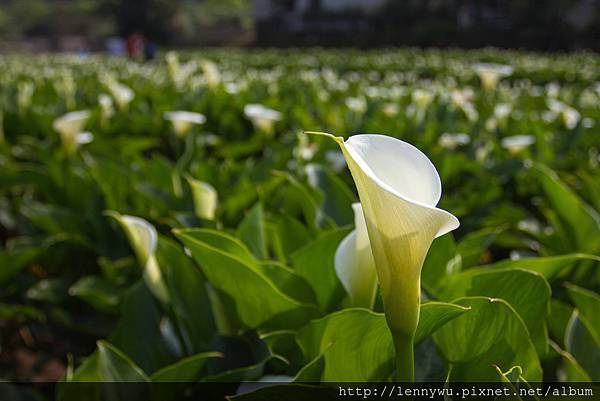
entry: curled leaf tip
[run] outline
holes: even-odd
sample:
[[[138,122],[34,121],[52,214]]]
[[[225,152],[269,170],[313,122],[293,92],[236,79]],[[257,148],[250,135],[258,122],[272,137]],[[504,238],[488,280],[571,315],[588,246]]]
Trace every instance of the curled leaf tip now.
[[[335,136],[329,133],[324,132],[312,131],[305,131],[302,133],[310,135],[316,135],[328,137],[339,143],[343,143],[344,140],[343,137]]]

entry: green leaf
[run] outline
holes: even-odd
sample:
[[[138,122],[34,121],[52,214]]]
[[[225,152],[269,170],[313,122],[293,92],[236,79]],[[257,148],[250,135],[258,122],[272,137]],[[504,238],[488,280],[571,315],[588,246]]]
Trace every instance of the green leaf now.
[[[322,377],[325,366],[325,356],[323,352],[316,357],[300,369],[294,378],[293,382],[304,382],[308,383],[313,382],[320,382]],[[324,352],[329,348],[327,347]]]
[[[277,203],[282,205],[284,214],[289,214],[296,217],[298,211],[303,219],[309,227],[315,229],[322,225],[325,216],[319,207],[318,194],[316,191],[300,182],[290,174],[275,170],[274,175],[284,177],[286,183],[279,192],[277,199]]]
[[[209,299],[206,288],[206,283],[199,270],[176,242],[163,236],[159,236],[156,257],[167,285],[171,302],[168,306],[175,318],[176,324],[183,337],[183,345],[189,354],[207,350],[216,330]]]
[[[352,308],[333,313],[310,323],[298,332],[298,341],[303,351],[305,358],[315,364],[321,364],[316,360],[322,356],[324,365],[321,381],[379,381],[388,379],[393,369],[394,348],[392,338],[384,315],[360,308]],[[468,311],[468,309],[456,305],[434,302],[422,304],[421,315],[415,341],[416,345],[451,320]],[[309,375],[314,375],[313,365]]]
[[[207,361],[212,358],[218,358],[222,357],[222,354],[217,352],[204,352],[185,358],[184,358],[173,364],[165,367],[152,374],[150,378],[151,382],[190,382],[200,380],[199,374],[204,367]]]
[[[558,344],[564,347],[566,328],[573,312],[573,308],[568,304],[559,301],[553,298],[550,303],[550,312],[547,318],[547,322],[550,334],[553,339],[558,342]]]
[[[560,381],[577,382],[592,382],[589,376],[572,355],[566,351],[562,349],[555,343],[551,341],[552,348],[561,356],[565,370],[564,374],[567,376]],[[559,380],[561,379],[559,376]]]
[[[541,381],[542,372],[539,360],[525,324],[513,308],[505,300],[482,297],[466,297],[455,301],[456,304],[472,308],[472,310],[454,319],[442,327],[433,334],[434,340],[442,355],[451,365],[450,381],[495,381],[499,379],[494,364],[503,370],[518,365],[523,368],[523,377],[530,381]]]
[[[69,294],[72,296],[77,297],[89,304],[97,310],[111,313],[115,312],[119,304],[120,298],[120,290],[112,284],[101,277],[95,276],[87,276],[74,283],[69,289]]]
[[[387,380],[394,368],[393,363],[394,349],[392,339],[383,314],[378,314],[365,309],[347,309],[333,313],[321,319],[312,321],[298,332],[298,341],[307,360],[311,361],[323,355],[324,365],[321,380],[326,381],[368,381]]]
[[[25,247],[23,248],[4,250],[0,249],[0,284],[11,278],[20,271],[38,255],[41,250],[37,247]]]
[[[268,256],[267,252],[266,233],[264,214],[263,208],[261,202],[257,202],[246,215],[238,227],[238,236],[250,249],[255,256],[260,259],[266,259]]]
[[[311,240],[311,234],[305,225],[296,219],[287,215],[276,216],[276,218],[267,224],[267,230],[269,242],[269,247],[278,260],[284,263],[288,263],[292,254]]]
[[[577,253],[557,256],[524,258],[515,260],[507,259],[483,267],[491,269],[512,268],[518,268],[530,270],[539,273],[545,277],[548,281],[552,281],[560,276],[562,272],[576,265],[576,263],[582,260],[592,260],[600,263],[600,257],[586,254]]]
[[[319,400],[330,399],[331,395],[331,389],[320,386],[313,386],[302,384],[287,384],[283,385],[277,385],[267,386],[254,391],[249,392],[233,396],[227,396],[226,399],[233,401],[266,401],[270,400],[285,401],[296,401],[300,399],[313,400]]]
[[[527,270],[517,269],[500,269],[492,270],[480,268],[473,268],[449,278],[440,291],[440,300],[451,301],[459,297],[472,296],[483,296],[493,298],[501,298],[510,304],[525,323],[536,349],[541,355],[547,351],[547,336],[546,317],[549,311],[549,303],[551,296],[551,288],[541,275]]]
[[[59,278],[49,278],[40,280],[27,290],[26,294],[27,298],[42,302],[46,302],[52,304],[59,304],[67,298],[67,286],[64,280]]]
[[[456,253],[461,255],[463,269],[473,266],[478,265],[482,259],[482,255],[493,242],[503,229],[494,227],[495,228],[485,228],[468,234],[456,245]]]
[[[209,282],[217,289],[228,296],[233,302],[238,319],[248,328],[266,327],[273,328],[291,328],[299,326],[318,315],[316,308],[299,302],[282,293],[265,274],[252,261],[252,255],[236,240],[222,233],[213,230],[203,229],[190,229],[186,230],[174,230],[175,234],[190,251],[204,273]]]
[[[448,322],[466,312],[471,311],[470,307],[465,307],[451,303],[437,302],[426,302],[421,305],[418,327],[415,336],[415,344],[417,345],[426,338],[432,334],[438,329]]]
[[[287,363],[285,359],[276,355],[267,355],[264,359],[252,365],[240,368],[233,369],[214,375],[204,377],[199,381],[204,382],[235,382],[254,381],[263,375],[266,364],[274,360],[278,360]]]
[[[522,374],[522,370],[520,366],[515,366],[510,369],[506,372],[502,372],[502,370],[497,366],[495,366],[501,382],[505,383],[510,390],[511,394],[507,396],[500,397],[501,400],[522,401],[522,398],[518,394],[517,387],[513,386],[513,382],[517,384],[520,379]]]
[[[323,198],[321,209],[328,216],[339,226],[348,225],[353,223],[354,217],[352,210],[352,203],[357,201],[355,196],[345,183],[332,173],[321,166],[317,164],[310,164],[306,166],[306,171],[309,185],[321,191]]]
[[[562,236],[563,240],[570,244],[571,249],[594,254],[600,249],[600,217],[597,212],[588,205],[574,192],[560,180],[556,173],[544,165],[536,164],[535,167],[540,183],[552,210],[556,214],[558,227],[554,227],[563,234]]]
[[[85,360],[83,364],[76,370],[71,381],[76,382],[146,382],[149,380],[145,373],[130,359],[121,351],[106,341],[99,340],[97,344],[98,350]]]
[[[423,266],[421,275],[423,286],[428,292],[433,293],[435,289],[441,285],[446,277],[456,273],[460,271],[462,262],[460,255],[456,255],[456,247],[452,233],[449,233],[434,240],[428,252]]]
[[[345,293],[335,271],[334,264],[334,258],[336,250],[340,242],[348,233],[350,229],[337,229],[322,234],[316,239],[297,251],[292,256],[292,265],[295,271],[307,281],[313,289],[316,295],[318,304],[322,310],[327,311],[333,310],[341,301]]]
[[[580,314],[580,315],[584,317],[594,331],[594,334],[597,339],[600,339],[600,296],[594,292],[574,285],[567,282],[565,285],[569,294]]]
[[[567,326],[565,338],[566,351],[574,357],[578,363],[587,373],[594,383],[600,381],[600,372],[597,367],[600,366],[600,340],[589,322],[576,310],[575,310]]]
[[[296,300],[303,303],[317,305],[316,297],[314,291],[305,279],[293,270],[277,262],[264,262],[259,264],[259,268],[282,292]]]
[[[152,373],[172,360],[160,330],[161,318],[161,313],[155,300],[142,281],[138,281],[125,294],[121,307],[121,317],[114,332],[109,336],[109,341],[124,352],[146,372]],[[145,341],[140,341],[141,337]]]

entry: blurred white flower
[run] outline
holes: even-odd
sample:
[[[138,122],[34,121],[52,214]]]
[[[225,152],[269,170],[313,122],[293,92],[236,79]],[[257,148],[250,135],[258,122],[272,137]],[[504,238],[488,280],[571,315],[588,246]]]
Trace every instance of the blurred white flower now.
[[[204,77],[209,88],[214,88],[218,86],[221,82],[221,74],[217,65],[213,62],[207,59],[200,60],[200,65],[202,69]]]
[[[98,102],[101,108],[101,118],[104,123],[113,116],[115,112],[112,98],[108,95],[102,92],[98,97]]]
[[[422,111],[426,110],[432,101],[434,96],[433,92],[423,89],[415,89],[412,93],[412,99],[414,104],[418,110]]]
[[[182,90],[185,86],[185,85],[196,71],[198,67],[196,60],[191,60],[186,63],[182,64],[179,62],[179,58],[176,52],[171,51],[166,54],[165,59],[166,59],[169,76],[177,89]]]
[[[505,137],[501,139],[501,146],[506,149],[512,154],[518,153],[522,151],[536,142],[536,138],[531,135],[515,135],[511,136]]]
[[[318,145],[309,141],[308,137],[305,133],[301,132],[298,135],[298,145],[294,148],[293,152],[295,157],[303,160],[308,161],[312,159],[316,153],[318,149]]]
[[[594,119],[587,117],[582,119],[582,126],[587,129],[592,128],[595,126],[595,122]]]
[[[474,70],[479,77],[481,81],[482,86],[484,90],[489,91],[494,90],[497,86],[501,78],[511,75],[513,71],[512,66],[490,63],[478,63],[473,66]]]
[[[58,132],[64,149],[67,154],[73,154],[81,144],[90,143],[93,139],[93,135],[88,132],[82,132],[85,125],[90,116],[90,112],[87,110],[82,110],[68,113],[54,120],[53,125],[53,129]]]
[[[252,121],[252,122],[256,128],[268,134],[272,134],[274,129],[274,123],[281,120],[282,114],[275,110],[266,107],[260,104],[247,104],[244,108],[244,113],[245,117]]]
[[[195,179],[190,176],[185,176],[192,192],[195,213],[198,218],[209,220],[214,220],[218,206],[218,194],[215,188],[211,184]]]
[[[204,115],[200,113],[193,112],[187,111],[171,111],[164,113],[164,119],[171,122],[175,133],[177,137],[183,137],[189,132],[193,125],[200,125],[205,123],[206,119]]]
[[[399,105],[396,103],[386,103],[383,108],[383,113],[388,117],[392,117],[396,116],[399,112]]]
[[[135,95],[134,91],[126,85],[120,83],[112,78],[109,78],[104,81],[110,93],[114,99],[117,105],[120,110],[126,110],[130,102],[134,99]]]
[[[494,116],[498,119],[506,119],[511,114],[512,110],[512,105],[505,103],[499,103],[494,106],[494,110],[493,112]]]
[[[443,133],[440,137],[438,141],[439,145],[447,149],[454,149],[459,146],[463,146],[469,144],[471,139],[467,134],[461,133]]]
[[[553,98],[557,98],[559,94],[560,90],[560,84],[556,82],[551,82],[546,85],[546,90],[547,96]]]
[[[565,127],[571,130],[575,128],[579,122],[581,118],[581,114],[574,108],[560,101],[553,99],[548,99],[548,106],[551,112],[561,116],[563,124],[565,125]]]
[[[358,114],[361,114],[365,112],[367,108],[367,104],[366,100],[362,97],[350,97],[346,98],[345,103],[346,107],[352,111]]]

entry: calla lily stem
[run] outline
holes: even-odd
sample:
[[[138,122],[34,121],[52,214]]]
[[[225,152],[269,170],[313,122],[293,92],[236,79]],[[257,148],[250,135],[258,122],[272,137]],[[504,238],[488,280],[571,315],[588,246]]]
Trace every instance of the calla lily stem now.
[[[400,336],[393,335],[396,355],[395,360],[396,365],[395,380],[399,382],[414,382],[414,338],[410,337]]]

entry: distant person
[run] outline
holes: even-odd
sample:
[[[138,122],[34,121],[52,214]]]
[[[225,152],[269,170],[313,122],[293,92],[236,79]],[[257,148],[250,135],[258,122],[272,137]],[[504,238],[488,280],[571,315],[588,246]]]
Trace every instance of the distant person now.
[[[155,59],[156,55],[156,47],[155,43],[149,40],[148,39],[145,43],[144,50],[145,60],[148,61],[152,61]]]
[[[88,58],[90,54],[90,49],[85,46],[80,46],[78,49],[77,53],[79,58],[82,59],[86,59]]]
[[[127,46],[127,52],[130,58],[136,58],[140,56],[143,50],[143,37],[137,32],[130,35],[127,39],[126,48]]]
[[[126,52],[126,47],[125,42],[123,39],[116,37],[111,37],[106,40],[105,45],[108,54],[112,56],[116,56],[120,57],[125,56]]]

